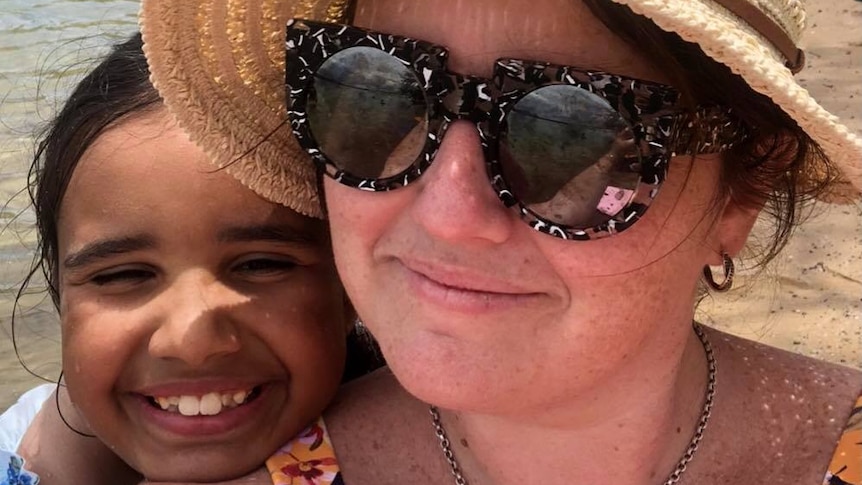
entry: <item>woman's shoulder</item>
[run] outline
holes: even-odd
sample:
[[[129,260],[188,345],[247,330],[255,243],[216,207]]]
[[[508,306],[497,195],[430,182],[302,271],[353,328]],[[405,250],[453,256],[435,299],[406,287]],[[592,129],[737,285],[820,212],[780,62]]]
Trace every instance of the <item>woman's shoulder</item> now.
[[[387,367],[344,385],[324,416],[340,466],[348,483],[432,483],[436,477],[449,473],[434,431],[428,406],[405,391],[398,383]]]
[[[740,481],[756,476],[770,483],[819,483],[826,474],[838,442],[850,419],[854,404],[862,391],[862,372],[778,349],[713,330],[707,330],[716,352],[718,380],[713,416],[697,456],[706,467],[701,469],[702,476]],[[428,406],[405,392],[388,369],[382,369],[343,387],[335,401],[324,417],[332,441],[333,454],[348,483],[431,483],[433,476],[445,476],[448,471],[432,426]],[[852,449],[848,458],[858,457],[859,450]]]
[[[719,456],[733,454],[740,464],[739,470],[749,473],[756,469],[756,475],[768,482],[777,480],[781,483],[821,483],[843,433],[851,426],[862,388],[862,374],[859,370],[815,359],[710,329],[710,336],[715,348],[718,371],[713,432],[719,436],[719,442],[735,444],[731,449],[720,450]],[[857,461],[862,461],[862,448],[858,447],[853,452]],[[859,415],[855,415],[857,427]]]
[[[844,406],[848,411],[852,404],[862,393],[862,370],[817,359],[725,333],[714,329],[707,329],[716,351],[718,360],[735,379],[742,378],[747,384],[755,384],[759,391],[758,396],[773,398],[789,404],[804,407],[806,403],[813,406],[832,403]]]

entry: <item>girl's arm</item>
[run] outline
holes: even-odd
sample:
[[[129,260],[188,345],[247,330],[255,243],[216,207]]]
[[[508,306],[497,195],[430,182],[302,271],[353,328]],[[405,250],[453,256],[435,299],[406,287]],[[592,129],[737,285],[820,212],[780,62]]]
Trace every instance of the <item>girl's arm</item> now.
[[[63,411],[62,415],[75,429],[86,432],[88,428],[75,410],[63,388],[59,388],[45,403],[24,436],[17,453],[26,460],[25,468],[34,472],[40,477],[40,485],[89,484],[96,485],[103,484],[110,485],[135,484],[140,482],[141,476],[129,467],[98,439],[79,435],[70,429],[60,416],[58,405]]]

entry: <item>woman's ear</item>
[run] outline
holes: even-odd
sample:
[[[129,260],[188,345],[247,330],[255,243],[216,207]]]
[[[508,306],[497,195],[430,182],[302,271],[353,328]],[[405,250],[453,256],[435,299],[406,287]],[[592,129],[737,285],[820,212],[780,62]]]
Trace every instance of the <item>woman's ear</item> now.
[[[714,230],[711,247],[715,249],[708,262],[712,266],[722,266],[722,252],[734,258],[743,248],[760,213],[763,209],[773,189],[792,167],[798,150],[797,139],[785,133],[777,133],[760,140],[754,150],[755,158],[758,162],[755,167],[748,168],[738,163],[731,164],[730,173],[724,173],[727,178],[724,183],[738,191],[736,194],[730,193],[726,196],[723,207]]]
[[[753,204],[742,204],[729,197],[725,203],[713,232],[711,247],[716,249],[711,255],[707,263],[712,266],[722,266],[722,252],[733,258],[742,250],[765,203]]]

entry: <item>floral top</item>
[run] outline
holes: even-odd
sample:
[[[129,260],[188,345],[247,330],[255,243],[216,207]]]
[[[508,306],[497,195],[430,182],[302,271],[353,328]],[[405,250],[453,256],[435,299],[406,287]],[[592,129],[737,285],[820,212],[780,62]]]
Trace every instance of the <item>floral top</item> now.
[[[344,485],[331,441],[322,418],[319,418],[316,423],[305,430],[295,439],[283,447],[268,460],[266,464],[275,485]],[[862,396],[854,405],[849,421],[840,439],[822,485],[862,485]]]
[[[331,441],[322,417],[315,423],[304,430],[295,438],[276,452],[272,457],[267,460],[266,464],[275,485],[344,485]]]
[[[0,478],[0,485],[37,485],[39,482],[39,477],[23,468],[24,460],[12,452],[0,450],[0,466],[5,467],[5,472]]]
[[[862,396],[859,397],[854,406],[847,424],[841,437],[822,485],[862,485]]]

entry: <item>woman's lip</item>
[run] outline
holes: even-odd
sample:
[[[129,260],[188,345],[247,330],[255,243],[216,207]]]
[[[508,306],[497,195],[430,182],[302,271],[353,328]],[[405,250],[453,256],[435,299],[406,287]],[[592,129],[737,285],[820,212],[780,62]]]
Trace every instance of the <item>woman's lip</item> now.
[[[454,290],[494,295],[516,297],[537,295],[538,293],[525,288],[519,285],[514,278],[488,276],[487,272],[481,271],[476,271],[461,267],[449,267],[417,260],[405,260],[399,259],[400,264],[408,270],[432,281],[437,284]]]
[[[185,416],[179,413],[165,411],[153,405],[145,395],[134,393],[127,394],[127,398],[131,401],[132,411],[139,415],[145,426],[155,429],[157,434],[163,433],[190,438],[210,438],[214,436],[240,432],[246,424],[255,422],[256,416],[262,412],[268,401],[275,397],[275,385],[271,384],[261,385],[259,393],[255,398],[238,407],[227,409],[216,415],[210,416],[199,415],[195,416]]]
[[[443,308],[460,313],[471,314],[484,314],[490,312],[501,312],[533,302],[543,295],[540,293],[523,291],[501,282],[492,282],[480,278],[478,283],[462,273],[450,273],[438,271],[428,273],[425,268],[421,269],[402,264],[406,274],[406,281],[409,288],[421,298]]]

